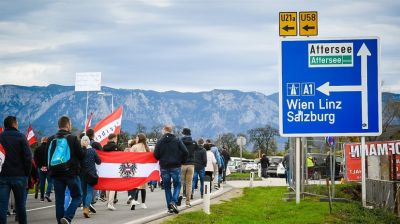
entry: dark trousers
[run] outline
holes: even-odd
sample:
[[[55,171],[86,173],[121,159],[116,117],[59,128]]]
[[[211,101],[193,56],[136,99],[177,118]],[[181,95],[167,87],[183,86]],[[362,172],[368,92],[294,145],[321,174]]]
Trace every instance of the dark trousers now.
[[[55,200],[56,208],[56,214],[57,222],[60,223],[60,219],[64,217],[71,221],[72,220],[79,205],[82,201],[82,194],[80,178],[76,176],[77,177],[55,177],[54,180]],[[66,211],[64,211],[65,191],[67,187],[68,187],[72,199]]]
[[[213,172],[211,171],[205,171],[205,176],[204,181],[208,181],[210,182],[209,186],[210,184],[210,194],[212,190],[212,183],[213,177],[212,179]]]
[[[26,205],[26,197],[27,181],[28,183],[27,177],[22,176],[20,177],[0,177],[0,224],[7,223],[7,213],[9,201],[10,193],[12,189],[15,198],[15,202],[16,214],[18,218],[20,224],[27,224]]]

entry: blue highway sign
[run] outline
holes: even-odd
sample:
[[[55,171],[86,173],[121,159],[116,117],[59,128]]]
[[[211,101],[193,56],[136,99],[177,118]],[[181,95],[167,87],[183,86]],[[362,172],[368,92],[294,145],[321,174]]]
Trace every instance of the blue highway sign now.
[[[285,137],[320,136],[375,136],[381,134],[381,96],[379,70],[380,50],[379,39],[375,37],[370,38],[334,39],[290,39],[281,41],[281,69],[279,97],[280,101],[279,123],[281,135]]]

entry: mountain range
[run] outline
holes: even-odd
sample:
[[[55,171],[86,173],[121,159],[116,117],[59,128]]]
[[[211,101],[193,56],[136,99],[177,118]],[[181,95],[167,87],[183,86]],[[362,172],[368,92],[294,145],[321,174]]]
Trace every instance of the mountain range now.
[[[123,106],[122,130],[132,133],[136,132],[138,124],[144,125],[149,131],[152,127],[160,126],[167,123],[182,127],[188,127],[192,129],[193,136],[214,137],[221,133],[242,133],[254,127],[259,127],[268,124],[278,128],[278,93],[267,96],[261,93],[253,92],[244,92],[233,90],[216,90],[195,93],[189,92],[185,93],[173,91],[161,92],[132,89],[116,89],[102,86],[103,93],[113,94],[114,107]],[[46,135],[53,133],[57,130],[57,119],[64,114],[72,118],[73,127],[82,130],[84,126],[86,102],[86,92],[75,92],[73,86],[50,85],[45,87],[31,87],[11,85],[1,85],[0,90],[0,118],[10,115],[16,115],[19,121],[22,130],[30,124],[42,133]],[[94,112],[92,125],[112,112],[111,96],[101,95],[95,92],[89,92],[89,113]]]

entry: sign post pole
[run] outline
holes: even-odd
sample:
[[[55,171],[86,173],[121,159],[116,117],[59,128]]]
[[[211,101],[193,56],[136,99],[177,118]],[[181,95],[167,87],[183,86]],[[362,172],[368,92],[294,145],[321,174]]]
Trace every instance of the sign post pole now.
[[[362,203],[363,207],[366,207],[366,175],[365,173],[366,169],[365,158],[366,157],[365,153],[366,146],[365,141],[365,137],[361,137],[361,166],[362,178],[361,176],[362,182]]]
[[[298,137],[296,137],[296,154],[295,152],[296,158],[296,192],[296,204],[299,204],[300,202],[300,168],[300,138]]]

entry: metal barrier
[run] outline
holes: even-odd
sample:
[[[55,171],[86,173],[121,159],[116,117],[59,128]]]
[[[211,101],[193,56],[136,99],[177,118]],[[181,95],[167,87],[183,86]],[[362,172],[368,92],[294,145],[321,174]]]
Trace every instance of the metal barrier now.
[[[398,215],[398,211],[395,211],[400,205],[398,198],[399,198],[400,185],[400,181],[375,180],[373,179],[366,179],[366,189],[367,199],[366,197],[367,202],[381,208],[385,208],[396,213]]]

